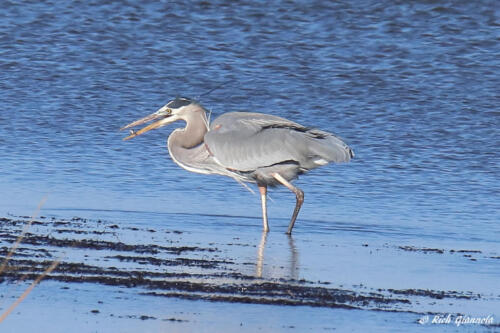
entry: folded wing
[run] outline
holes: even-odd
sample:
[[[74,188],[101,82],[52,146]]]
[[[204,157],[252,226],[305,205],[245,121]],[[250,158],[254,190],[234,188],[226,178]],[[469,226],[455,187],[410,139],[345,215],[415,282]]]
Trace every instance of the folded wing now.
[[[332,162],[348,162],[353,156],[353,152],[345,143],[333,134],[315,129],[308,128],[299,124],[280,117],[257,113],[233,112],[222,115],[213,122],[204,139],[209,152],[217,162],[226,168],[245,172],[282,163],[297,163],[301,169],[308,170]]]

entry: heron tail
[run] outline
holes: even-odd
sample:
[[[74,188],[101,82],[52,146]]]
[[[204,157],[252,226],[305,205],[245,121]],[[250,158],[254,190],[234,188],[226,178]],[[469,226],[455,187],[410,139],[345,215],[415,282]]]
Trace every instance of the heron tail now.
[[[348,145],[335,135],[321,131],[321,137],[316,136],[310,146],[311,151],[314,155],[318,156],[325,161],[324,164],[331,162],[339,163],[344,162],[349,162],[354,156],[354,152]]]

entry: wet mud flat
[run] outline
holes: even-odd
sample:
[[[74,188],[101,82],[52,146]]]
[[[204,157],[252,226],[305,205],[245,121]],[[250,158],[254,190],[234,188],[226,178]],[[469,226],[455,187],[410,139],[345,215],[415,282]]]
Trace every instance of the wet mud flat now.
[[[46,280],[61,284],[62,289],[77,285],[92,285],[126,289],[129,293],[157,299],[166,298],[219,303],[251,304],[355,310],[414,314],[418,316],[428,314],[439,314],[439,304],[457,304],[456,310],[467,302],[482,302],[489,299],[498,302],[499,295],[486,295],[472,291],[442,290],[419,288],[377,288],[360,285],[337,285],[333,282],[300,278],[291,274],[287,276],[268,276],[264,274],[266,242],[264,236],[257,245],[234,237],[231,242],[206,240],[202,242],[190,242],[185,237],[185,231],[151,227],[123,226],[111,221],[85,219],[81,218],[61,219],[41,217],[33,222],[0,276],[0,287],[23,281],[32,281],[41,275],[54,261],[58,261],[57,267],[43,278],[42,285]],[[499,260],[497,256],[473,249],[444,249],[408,246],[392,246],[395,252],[458,256],[465,260],[474,261],[478,259]],[[0,218],[0,257],[4,259],[28,221],[27,217]],[[145,320],[161,319],[146,311],[128,316],[128,319]],[[255,254],[254,260],[240,256],[241,249],[249,249]],[[181,323],[188,320],[171,317],[162,320]],[[99,306],[92,309],[92,314],[100,314]],[[368,243],[360,247],[371,247]]]

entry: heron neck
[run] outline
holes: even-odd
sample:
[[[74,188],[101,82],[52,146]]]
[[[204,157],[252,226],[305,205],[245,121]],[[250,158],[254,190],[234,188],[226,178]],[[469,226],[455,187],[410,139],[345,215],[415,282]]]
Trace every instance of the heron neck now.
[[[190,115],[186,120],[185,118],[186,124],[185,128],[175,130],[170,136],[168,142],[169,147],[176,147],[180,148],[189,149],[197,146],[201,144],[204,140],[204,136],[207,132],[207,126],[208,122],[206,117],[205,112],[198,112]]]
[[[204,140],[204,135],[206,134],[208,121],[204,112],[199,112],[199,113],[192,115],[187,119],[183,119],[186,121],[186,127],[181,129],[177,129],[170,135],[167,143],[169,152],[174,162],[181,166],[181,167],[193,172],[206,173],[206,169],[200,169],[198,163],[208,157],[208,153],[207,150],[203,144]]]

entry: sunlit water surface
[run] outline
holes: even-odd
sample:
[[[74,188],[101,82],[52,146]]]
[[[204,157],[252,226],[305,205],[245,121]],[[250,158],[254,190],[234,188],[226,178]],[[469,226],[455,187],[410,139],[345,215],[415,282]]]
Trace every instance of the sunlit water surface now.
[[[351,285],[362,284],[371,288],[413,288],[470,291],[496,296],[497,302],[461,308],[467,313],[500,315],[498,305],[499,260],[490,257],[500,256],[500,137],[498,129],[500,122],[500,61],[498,5],[495,1],[453,2],[420,1],[407,3],[371,1],[323,3],[298,2],[274,3],[250,1],[237,3],[195,2],[188,5],[164,1],[130,4],[95,1],[88,2],[22,3],[5,1],[0,11],[0,216],[31,214],[44,195],[48,197],[41,215],[64,217],[104,218],[122,225],[146,223],[156,226],[167,225],[188,233],[194,242],[233,236],[258,245],[261,237],[260,199],[229,178],[191,174],[174,164],[166,151],[166,138],[175,125],[123,143],[119,127],[152,112],[177,95],[196,97],[225,81],[233,81],[200,99],[214,117],[229,111],[252,111],[269,113],[332,132],[344,138],[357,154],[350,164],[320,167],[294,183],[306,192],[306,200],[295,228],[294,245],[299,257],[290,262],[290,244],[284,233],[294,204],[294,196],[286,189],[271,190],[269,206],[271,233],[267,242],[266,265],[283,269],[266,273]],[[479,250],[482,254],[473,262],[461,257],[402,253],[397,247],[407,245],[448,250]],[[350,327],[355,320],[338,321],[321,310],[308,309],[328,327]],[[395,319],[393,329],[405,322],[409,329],[418,327],[413,316]],[[364,314],[360,323],[370,328],[371,314]],[[393,318],[378,321],[384,331]],[[272,325],[274,330],[287,329],[287,324]],[[268,310],[256,310],[255,318]],[[381,254],[373,257],[373,247]],[[446,308],[430,310],[446,312]]]

